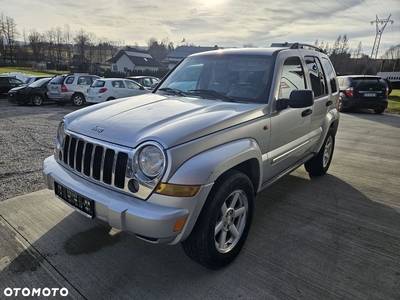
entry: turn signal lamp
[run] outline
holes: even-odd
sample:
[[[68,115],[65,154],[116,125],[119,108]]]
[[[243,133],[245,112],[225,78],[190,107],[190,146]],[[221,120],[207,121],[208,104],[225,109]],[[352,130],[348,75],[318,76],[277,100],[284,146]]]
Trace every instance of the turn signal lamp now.
[[[181,231],[186,221],[186,218],[182,218],[182,219],[177,220],[175,223],[173,231],[176,232]]]
[[[200,189],[200,185],[180,185],[174,184],[163,183],[159,184],[156,190],[156,193],[169,196],[180,197],[192,197],[196,195]]]

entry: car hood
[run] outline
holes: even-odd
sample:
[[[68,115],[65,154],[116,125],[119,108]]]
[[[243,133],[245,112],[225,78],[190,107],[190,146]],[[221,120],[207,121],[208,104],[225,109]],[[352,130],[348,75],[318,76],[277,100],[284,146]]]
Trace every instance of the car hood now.
[[[265,104],[223,102],[219,101],[185,97],[168,96],[156,94],[147,94],[138,96],[115,100],[100,104],[93,105],[87,108],[79,110],[66,116],[65,121],[68,130],[94,138],[117,144],[134,148],[141,143],[147,141],[157,141],[167,148],[195,139],[262,116]]]
[[[17,92],[23,90],[25,90],[28,86],[24,84],[22,85],[21,85],[17,87],[15,87],[9,90],[9,92]]]

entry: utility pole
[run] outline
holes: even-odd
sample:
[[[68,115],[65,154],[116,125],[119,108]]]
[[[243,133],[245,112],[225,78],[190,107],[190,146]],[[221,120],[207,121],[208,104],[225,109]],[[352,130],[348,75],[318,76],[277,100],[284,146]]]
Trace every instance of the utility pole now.
[[[389,21],[392,25],[395,21],[391,20],[390,21],[391,13],[388,18],[384,19],[379,19],[377,15],[376,16],[376,20],[370,22],[372,26],[375,22],[376,24],[376,35],[375,39],[370,58],[362,73],[365,74],[365,73],[372,62],[372,60],[376,60],[377,57],[380,44],[381,37],[386,26]],[[376,66],[374,62],[374,71],[376,71]],[[379,28],[379,24],[383,25],[381,26],[383,27]]]

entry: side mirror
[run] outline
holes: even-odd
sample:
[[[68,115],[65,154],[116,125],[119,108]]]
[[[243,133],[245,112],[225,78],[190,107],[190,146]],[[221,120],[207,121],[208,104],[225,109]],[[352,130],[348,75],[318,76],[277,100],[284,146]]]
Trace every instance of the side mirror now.
[[[280,110],[288,108],[286,107],[297,108],[302,108],[312,106],[314,103],[314,98],[313,91],[311,90],[293,90],[290,95],[289,99],[283,98],[285,99],[279,99],[277,102],[277,109]]]

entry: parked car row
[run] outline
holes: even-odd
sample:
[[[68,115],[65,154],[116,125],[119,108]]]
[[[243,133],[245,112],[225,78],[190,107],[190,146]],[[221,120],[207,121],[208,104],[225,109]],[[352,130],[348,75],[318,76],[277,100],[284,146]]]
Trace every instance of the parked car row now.
[[[25,82],[8,74],[0,77],[0,92],[8,97],[8,102],[20,105],[41,105],[45,102],[55,102],[58,106],[63,106],[70,103],[76,106],[82,106],[85,102],[92,103],[97,103],[120,98],[128,97],[150,92],[155,83],[158,83],[159,79],[151,76],[139,76],[127,78],[102,78],[96,75],[86,74],[69,74],[57,75],[53,77],[39,76],[25,76]],[[142,82],[146,85],[144,86],[138,82]]]
[[[58,75],[53,77],[41,76],[24,76],[25,80],[23,81],[19,79],[11,73],[10,74],[0,75],[0,94],[7,94],[9,102],[21,105],[41,105],[45,102],[54,102],[61,107],[71,102],[74,106],[82,106],[85,102],[92,103],[97,103],[151,92],[157,85],[160,82],[158,78],[151,76],[133,76],[125,78],[102,78],[96,75],[84,74],[70,74]],[[347,110],[355,109],[359,108],[364,109],[373,109],[375,113],[380,114],[384,112],[388,105],[389,86],[385,80],[378,76],[366,75],[347,75],[345,76],[338,76],[338,80],[340,93],[339,110],[343,112]]]

